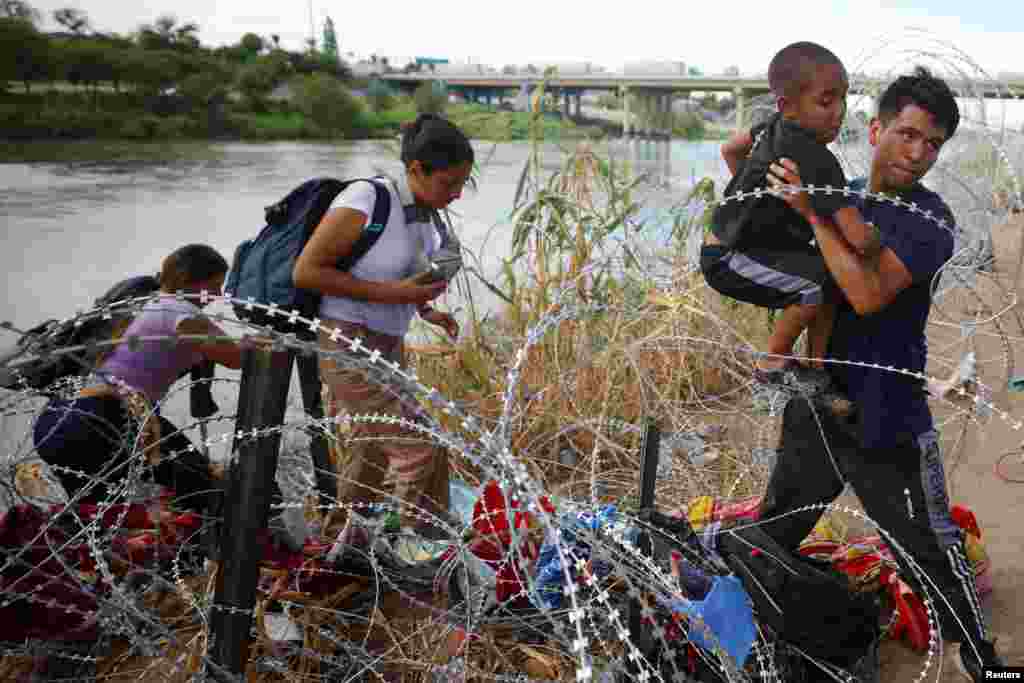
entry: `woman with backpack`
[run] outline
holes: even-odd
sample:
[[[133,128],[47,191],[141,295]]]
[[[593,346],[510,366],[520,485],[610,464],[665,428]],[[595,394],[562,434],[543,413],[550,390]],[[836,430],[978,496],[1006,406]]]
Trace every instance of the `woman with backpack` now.
[[[359,339],[365,348],[378,351],[383,360],[405,364],[404,341],[414,313],[456,338],[460,327],[450,314],[433,309],[428,303],[446,291],[447,281],[425,273],[441,245],[436,213],[460,197],[474,162],[474,152],[465,134],[446,119],[424,114],[404,130],[400,154],[405,172],[387,184],[392,206],[387,223],[372,247],[346,272],[335,265],[350,254],[373,213],[377,190],[368,182],[354,182],[337,197],[298,258],[293,273],[295,286],[323,294],[319,314],[326,327],[336,329],[348,339]],[[447,520],[448,494],[448,463],[444,452],[423,435],[393,424],[359,422],[352,424],[350,458],[340,475],[338,498],[340,506],[330,525],[352,530],[341,540],[354,543],[366,539],[349,522],[348,511],[383,501],[399,503],[402,526],[426,535],[435,528],[417,518],[418,508]],[[338,413],[387,415],[415,421],[415,413],[396,396],[394,390],[350,365],[324,356],[320,366],[327,414],[334,418]],[[320,331],[321,348],[349,355],[348,345],[331,341],[330,334]],[[384,496],[385,477],[390,473],[395,485],[391,496]],[[353,357],[366,361],[365,353]]]
[[[178,504],[194,509],[205,510],[208,492],[213,488],[211,463],[174,424],[153,411],[182,373],[206,359],[233,369],[241,368],[241,352],[237,344],[181,340],[169,347],[162,339],[118,344],[100,360],[82,389],[69,399],[52,398],[33,425],[34,448],[41,459],[47,463],[71,499],[79,502],[104,500],[118,489],[133,464],[131,455],[141,453],[152,468],[154,481],[176,490]],[[219,294],[229,265],[217,251],[207,245],[193,244],[178,249],[164,259],[159,277],[161,295],[143,305],[139,313],[119,326],[114,338],[148,337],[167,338],[173,335],[227,335],[201,314],[201,304],[190,299],[178,299],[176,293],[198,294],[203,291]]]

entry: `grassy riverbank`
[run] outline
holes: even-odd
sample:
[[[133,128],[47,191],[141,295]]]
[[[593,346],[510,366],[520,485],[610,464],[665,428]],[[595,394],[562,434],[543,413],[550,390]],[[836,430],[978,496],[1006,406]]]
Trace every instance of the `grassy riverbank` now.
[[[218,139],[260,141],[362,139],[391,138],[398,134],[402,123],[414,119],[417,113],[413,99],[405,96],[394,97],[389,108],[374,110],[362,98],[354,98],[355,105],[343,132],[326,130],[295,106],[285,101],[267,102],[258,111],[240,102],[227,102],[197,111],[183,107],[172,96],[156,100],[128,92],[69,90],[64,87],[27,94],[11,90],[0,94],[0,136],[8,141],[68,140],[89,139],[151,141]],[[500,141],[528,140],[532,116],[529,112],[509,111],[486,105],[465,103],[448,105],[443,113],[476,140]],[[598,138],[618,132],[615,123],[596,120],[581,124],[563,118],[558,112],[548,112],[538,118],[546,139]],[[690,123],[677,127],[676,136],[687,139],[720,139],[721,130],[694,126]]]

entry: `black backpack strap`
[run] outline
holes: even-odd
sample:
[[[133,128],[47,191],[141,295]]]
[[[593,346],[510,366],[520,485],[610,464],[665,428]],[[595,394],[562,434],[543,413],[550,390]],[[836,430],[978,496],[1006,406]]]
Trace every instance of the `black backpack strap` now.
[[[362,180],[371,184],[375,189],[376,197],[372,214],[362,232],[348,255],[339,260],[337,265],[338,269],[347,271],[374,246],[386,228],[390,216],[391,202],[390,192],[383,183],[375,179],[361,179],[349,181],[346,185]]]
[[[431,213],[432,222],[441,239],[440,247],[444,248],[448,246],[451,240],[451,235],[447,224],[438,210],[432,208]]]
[[[157,277],[150,275],[144,275],[127,278],[115,284],[104,294],[95,300],[94,306],[99,307],[124,299],[150,295],[158,291],[160,287]]]

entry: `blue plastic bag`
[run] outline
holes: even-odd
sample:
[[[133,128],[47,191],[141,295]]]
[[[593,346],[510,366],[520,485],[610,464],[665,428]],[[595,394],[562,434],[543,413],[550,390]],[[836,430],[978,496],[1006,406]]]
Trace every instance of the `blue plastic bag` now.
[[[738,667],[743,666],[756,638],[756,632],[750,598],[739,579],[734,576],[717,576],[713,578],[711,590],[703,600],[677,600],[672,602],[672,609],[703,621],[692,620],[688,638],[696,645],[710,651],[716,650],[715,644],[706,637],[705,626],[714,636],[718,645],[734,659]]]

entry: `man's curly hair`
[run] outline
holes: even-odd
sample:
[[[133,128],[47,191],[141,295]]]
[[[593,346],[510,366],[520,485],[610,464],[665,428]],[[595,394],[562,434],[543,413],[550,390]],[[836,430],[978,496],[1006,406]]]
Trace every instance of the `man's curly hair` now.
[[[927,69],[918,65],[912,74],[901,76],[888,86],[881,96],[878,103],[878,117],[884,125],[888,125],[908,105],[913,104],[930,113],[939,125],[945,128],[947,140],[952,137],[960,122],[959,108],[953,92],[944,80],[935,76]]]

